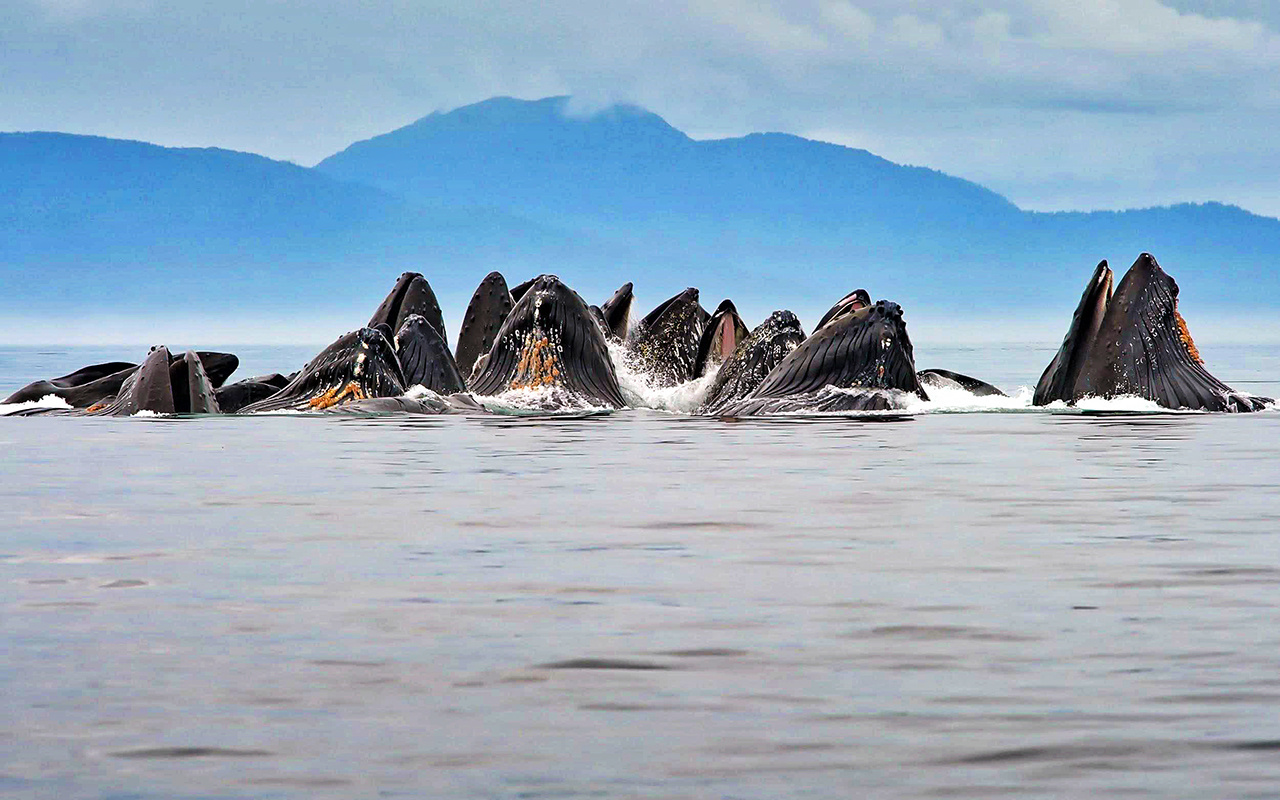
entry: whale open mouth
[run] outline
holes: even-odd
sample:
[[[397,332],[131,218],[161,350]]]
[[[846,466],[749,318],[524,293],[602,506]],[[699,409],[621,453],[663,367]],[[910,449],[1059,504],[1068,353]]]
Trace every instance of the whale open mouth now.
[[[1130,395],[1152,400],[1162,407],[1220,411],[1253,411],[1265,406],[1266,399],[1236,392],[1207,371],[1178,308],[1179,287],[1149,253],[1141,254],[1112,292],[1112,275],[1104,260],[1098,267],[1084,293],[1062,345],[1037,385],[1032,403],[1042,406],[1059,400],[1071,404],[1085,397],[1111,398]]]
[[[545,332],[536,326],[525,335],[516,369],[508,387],[512,390],[549,387],[560,383],[561,371],[559,366],[563,351],[563,345],[556,330]]]
[[[489,273],[481,282],[475,291],[465,311],[453,354],[459,376],[467,377],[472,374],[477,360],[488,353],[498,332],[510,311],[514,302],[502,273],[495,271]]]
[[[735,327],[731,318],[725,317],[720,323],[718,332],[719,350],[722,357],[727,357],[733,353],[737,345]]]
[[[626,338],[628,331],[633,300],[633,286],[632,282],[627,282],[615,292],[613,296],[600,307],[602,316],[605,322],[607,335],[615,339],[621,340]]]
[[[620,408],[625,406],[603,332],[580,297],[554,276],[545,275],[531,281],[505,320],[488,354],[479,358],[469,387],[477,394],[489,397],[520,389],[559,388],[581,400]]]
[[[422,316],[442,337],[446,336],[442,313],[437,299],[428,281],[419,273],[407,272],[402,274],[386,297],[375,311],[367,326],[372,329],[384,324],[390,331],[384,332],[388,339],[398,331],[409,316],[416,314]]]
[[[359,400],[399,396],[405,393],[405,377],[394,348],[380,327],[374,328],[367,327],[343,335],[313,358],[287,385],[272,396],[244,407],[240,412],[249,413],[287,409],[302,410],[325,410]]]
[[[744,336],[737,336],[734,349],[719,368],[706,393],[699,413],[714,413],[728,404],[744,397],[756,389],[772,369],[800,345],[806,337],[798,319],[790,311],[775,311],[771,316]]]
[[[1097,266],[1081,297],[1068,330],[1057,353],[1038,381],[1033,398],[1034,405],[1043,405],[1059,400],[1070,402],[1074,399],[1074,388],[1088,352],[1096,337],[1113,295],[1113,273],[1104,259]]]
[[[734,416],[802,412],[889,410],[901,407],[911,396],[928,401],[916,372],[912,348],[901,309],[896,303],[881,300],[871,306],[855,310],[842,301],[845,310],[805,340],[771,370],[760,385],[746,397],[719,407],[717,412]]]
[[[848,294],[831,307],[821,319],[815,328],[814,333],[836,320],[871,306],[870,294],[864,289],[859,288]]]
[[[696,379],[704,376],[715,366],[727,361],[741,344],[750,334],[731,300],[725,298],[711,316],[702,332],[698,342],[696,356],[690,377]]]
[[[637,370],[644,372],[655,385],[665,387],[674,386],[698,376],[699,358],[715,341],[707,336],[714,328],[710,325],[711,319],[700,305],[698,288],[690,287],[661,304],[642,319],[628,342],[628,355]]]

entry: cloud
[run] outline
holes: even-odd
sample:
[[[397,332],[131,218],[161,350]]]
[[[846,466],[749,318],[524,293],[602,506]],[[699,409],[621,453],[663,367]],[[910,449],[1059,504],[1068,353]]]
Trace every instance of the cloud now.
[[[872,15],[846,0],[830,0],[819,5],[820,20],[833,31],[835,35],[863,47],[870,45],[877,28],[876,20]]]
[[[1217,199],[1280,215],[1268,184],[1280,165],[1275,131],[1280,129],[1280,10],[1267,3],[1214,0],[805,0],[798,2],[695,0],[678,6],[625,0],[607,4],[565,0],[536,4],[481,0],[463,4],[433,0],[317,0],[303,5],[273,0],[9,0],[0,13],[0,129],[59,129],[185,145],[220,145],[310,164],[358,139],[396,128],[425,114],[501,94],[529,98],[572,93],[579,111],[627,101],[649,108],[697,137],[780,129],[865,147],[893,159],[934,166],[990,185],[1023,205],[1109,207],[1167,201]]]

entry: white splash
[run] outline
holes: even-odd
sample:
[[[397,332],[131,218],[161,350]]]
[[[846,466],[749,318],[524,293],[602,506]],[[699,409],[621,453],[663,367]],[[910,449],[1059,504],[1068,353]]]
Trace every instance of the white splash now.
[[[1200,409],[1174,409],[1163,407],[1154,401],[1134,395],[1124,395],[1112,398],[1106,398],[1091,396],[1083,398],[1073,404],[1069,405],[1062,400],[1058,400],[1041,407],[1037,407],[1033,410],[1052,412],[1093,412],[1147,414],[1207,414],[1211,412]]]
[[[1033,388],[1022,386],[1010,396],[980,396],[958,387],[944,387],[928,386],[925,390],[929,397],[929,401],[923,401],[913,395],[905,395],[908,413],[966,413],[1032,410]]]
[[[906,413],[960,413],[1026,411],[1041,413],[1073,413],[1085,412],[1163,414],[1208,413],[1203,411],[1182,409],[1170,409],[1162,407],[1155,402],[1141,397],[1129,395],[1112,398],[1086,397],[1071,405],[1059,400],[1043,406],[1032,406],[1034,388],[1022,386],[1010,396],[977,396],[959,388],[941,388],[932,386],[926,388],[930,401],[920,401],[908,395]]]
[[[1209,413],[1204,411],[1183,409],[1170,409],[1161,406],[1153,400],[1131,395],[1126,395],[1112,398],[1086,397],[1079,399],[1072,407],[1078,410],[1085,411],[1147,413]]]
[[[655,385],[651,376],[635,363],[624,344],[616,342],[609,342],[609,354],[613,362],[622,394],[630,407],[660,410],[682,413],[692,413],[701,405],[718,369],[713,370],[700,378],[668,387]]]
[[[539,414],[580,414],[584,412],[595,412],[612,411],[612,407],[595,405],[584,401],[581,397],[560,387],[552,386],[536,387],[528,387],[513,389],[492,396],[474,395],[475,399],[488,411],[499,414],[520,415]]]
[[[0,416],[25,410],[35,408],[68,409],[72,407],[64,399],[54,394],[50,394],[37,400],[8,404],[0,404]]]

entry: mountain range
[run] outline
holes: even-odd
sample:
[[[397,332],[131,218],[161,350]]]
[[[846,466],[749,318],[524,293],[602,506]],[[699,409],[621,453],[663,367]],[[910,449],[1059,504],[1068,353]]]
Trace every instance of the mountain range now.
[[[649,111],[626,105],[580,114],[560,97],[534,101],[497,98],[424,118],[397,130],[352,145],[311,168],[228,150],[168,148],[137,142],[55,133],[0,133],[0,314],[165,308],[203,313],[304,313],[371,306],[406,268],[426,273],[447,307],[460,305],[488,270],[501,269],[513,284],[537,272],[556,272],[597,303],[626,279],[652,304],[688,285],[701,286],[707,306],[727,295],[762,314],[781,305],[815,310],[859,285],[911,308],[945,309],[964,315],[1072,307],[1096,262],[1105,257],[1122,270],[1142,251],[1152,251],[1195,303],[1261,310],[1280,304],[1280,221],[1216,202],[1118,212],[1030,213],[980,185],[926,168],[899,165],[860,150],[773,132],[719,140],[694,140]]]

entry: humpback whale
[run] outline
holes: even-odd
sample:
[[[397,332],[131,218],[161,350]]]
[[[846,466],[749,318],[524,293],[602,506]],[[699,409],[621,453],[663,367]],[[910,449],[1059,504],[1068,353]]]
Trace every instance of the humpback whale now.
[[[79,369],[67,375],[54,378],[41,382],[49,384],[54,387],[66,389],[83,386],[96,382],[104,378],[134,369],[139,365],[129,362],[107,362],[100,364],[90,365]],[[21,401],[7,400],[5,402],[19,402]]]
[[[109,401],[104,400],[88,408],[85,413],[94,416],[129,416],[142,412],[161,414],[215,414],[222,413],[216,399],[215,389],[199,353],[187,350],[181,357],[173,357],[165,346],[157,346],[152,349],[142,364],[125,377],[116,396]]]
[[[186,351],[180,359],[175,359],[170,365],[170,383],[172,388],[176,413],[207,414],[218,414],[222,412],[216,398],[216,388],[208,373],[200,356],[196,352]]]
[[[729,403],[747,396],[761,384],[770,371],[792,352],[806,337],[797,317],[790,311],[780,310],[775,312],[749,334],[719,368],[697,412],[705,414],[717,413]]]
[[[73,408],[83,409],[107,405],[120,394],[127,379],[138,370],[140,366],[125,362],[110,362],[82,368],[68,375],[48,380],[36,381],[22,388],[3,401],[5,404],[35,401],[50,395],[59,397]],[[202,351],[197,354],[202,360],[209,381],[215,387],[221,384],[238,366],[238,359],[231,354]],[[171,361],[180,362],[183,356],[171,357]]]
[[[742,416],[773,413],[887,410],[904,408],[910,396],[929,399],[917,377],[911,344],[900,307],[895,303],[881,300],[871,306],[834,315],[828,323],[806,339],[769,373],[759,387],[746,397],[728,404],[718,412],[724,416]]]
[[[461,376],[471,376],[476,360],[489,351],[503,322],[513,306],[513,301],[505,280],[501,273],[495,271],[489,273],[477,287],[467,307],[459,333],[456,349],[456,365]]]
[[[216,398],[219,406],[225,414],[236,413],[249,404],[268,398],[286,386],[291,379],[278,373],[268,375],[254,376],[230,384],[226,384],[216,389]]]
[[[709,316],[700,305],[698,289],[690,287],[659,305],[642,319],[628,345],[628,353],[640,369],[649,374],[658,386],[673,386],[691,379],[705,323]]]
[[[18,390],[2,402],[6,404],[36,401],[50,395],[61,398],[74,408],[87,408],[117,395],[125,379],[137,369],[137,365],[124,362],[112,362],[108,364],[90,366],[69,375],[49,380],[35,381]],[[112,367],[118,366],[114,372],[103,372],[100,368]]]
[[[722,363],[732,355],[739,344],[747,338],[750,333],[731,300],[725,299],[717,308],[705,326],[698,345],[697,354],[691,376],[699,379],[710,369]]]
[[[1214,377],[1206,369],[1177,306],[1179,287],[1148,252],[1140,255],[1113,292],[1113,275],[1105,261],[1099,264],[1085,290],[1060,349],[1041,376],[1032,399],[1034,404],[1043,405],[1060,400],[1071,404],[1085,397],[1109,398],[1134,394],[1171,409],[1246,412],[1260,410],[1272,400],[1237,392]]]
[[[58,396],[73,408],[88,408],[101,403],[108,402],[119,393],[124,382],[131,373],[137,370],[138,365],[127,362],[109,362],[84,367],[70,374],[56,378],[34,382],[22,388],[3,401],[5,404],[35,401],[50,395]],[[210,380],[214,387],[220,386],[238,366],[238,358],[231,354],[206,351],[199,351],[199,355]]]
[[[242,414],[285,409],[302,410],[322,410],[367,398],[396,397],[405,394],[405,377],[392,344],[381,329],[366,327],[343,335],[313,358],[285,387],[266,399],[251,403],[241,409]]]
[[[366,327],[374,328],[380,325],[386,325],[388,329],[385,333],[386,338],[390,339],[394,333],[399,330],[409,316],[413,314],[421,315],[443,337],[447,336],[441,310],[436,297],[429,284],[421,274],[413,272],[405,272],[400,277],[390,292],[375,311]]]
[[[459,393],[446,396],[430,391],[421,396],[403,396],[360,399],[323,409],[323,412],[361,415],[404,414],[429,415],[485,413],[486,409],[482,406],[469,394]]]
[[[223,385],[239,366],[239,358],[233,354],[210,351],[196,351],[210,382],[215,389]]]
[[[633,285],[630,281],[620,287],[600,308],[600,312],[604,325],[607,337],[613,340],[620,341],[625,339],[628,332],[633,299]]]
[[[422,316],[414,314],[407,317],[393,339],[394,348],[402,370],[406,388],[418,385],[437,393],[445,395],[465,391],[466,387],[458,367],[443,338]]]
[[[108,362],[100,364],[87,366],[65,376],[49,379],[47,382],[57,387],[65,388],[83,385],[109,375],[134,368],[139,365],[129,362]]]
[[[1007,396],[1003,391],[990,384],[975,378],[948,370],[938,369],[926,369],[918,372],[918,377],[922,385],[931,388],[960,389],[976,396]]]
[[[537,277],[525,281],[510,290],[510,292],[513,304],[519,302],[537,279]]]
[[[114,416],[129,416],[144,411],[160,414],[176,414],[170,369],[172,358],[166,347],[158,346],[153,348],[140,366],[125,378],[116,397],[109,402],[100,403],[86,410],[89,415]]]
[[[1072,403],[1076,399],[1075,388],[1089,345],[1096,337],[1107,308],[1113,296],[1113,273],[1104,259],[1097,266],[1082,295],[1062,344],[1037,383],[1033,397],[1033,405],[1045,405],[1058,400]]]
[[[470,382],[471,391],[481,395],[495,395],[514,389],[547,387],[566,391],[575,401],[621,408],[625,405],[603,334],[584,301],[554,275],[543,275],[531,282],[506,318],[489,353],[479,362]]]
[[[871,299],[869,293],[864,289],[859,288],[848,294],[831,307],[821,319],[813,331],[816,333],[838,316],[871,306]]]
[[[608,340],[612,338],[607,321],[600,307],[593,304],[588,306],[588,311],[593,320],[597,323],[605,337]]]

